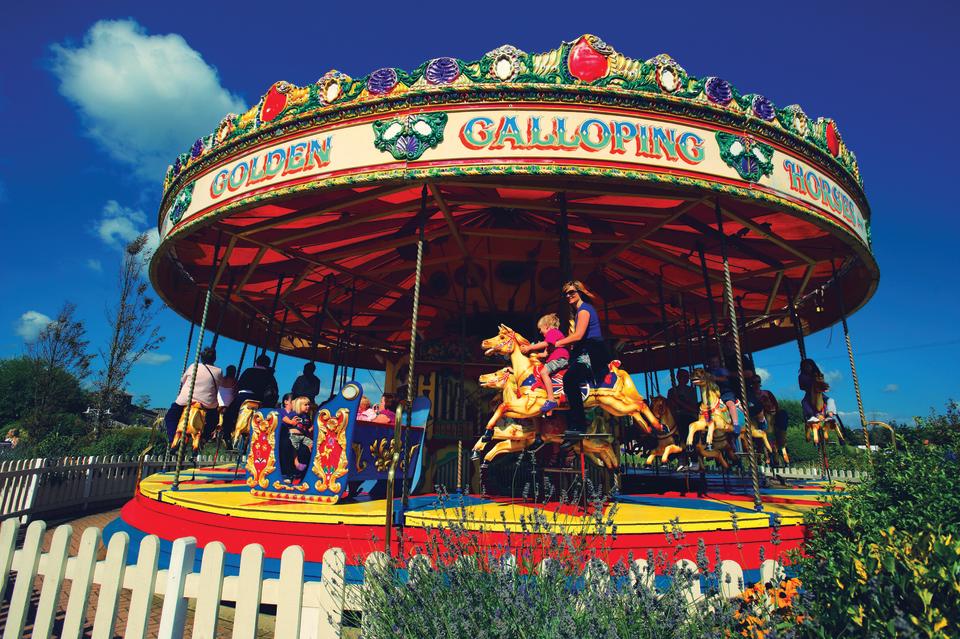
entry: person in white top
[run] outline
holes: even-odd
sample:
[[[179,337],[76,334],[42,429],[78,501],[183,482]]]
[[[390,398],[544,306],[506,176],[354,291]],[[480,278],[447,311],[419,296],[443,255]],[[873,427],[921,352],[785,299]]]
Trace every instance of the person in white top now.
[[[219,395],[219,391],[223,381],[223,377],[221,369],[215,366],[216,352],[213,348],[207,347],[201,353],[192,395],[193,402],[200,403],[207,411],[204,432],[204,439],[208,438],[210,433],[215,429],[219,421],[219,410],[224,406]],[[165,415],[165,424],[168,436],[168,441],[172,441],[174,435],[181,416],[191,398],[191,380],[193,376],[194,365],[190,365],[181,377],[180,390],[176,399]]]
[[[237,383],[236,376],[236,367],[233,365],[229,365],[224,373],[219,390],[219,396],[220,406],[225,408],[231,405],[236,395],[236,387]]]

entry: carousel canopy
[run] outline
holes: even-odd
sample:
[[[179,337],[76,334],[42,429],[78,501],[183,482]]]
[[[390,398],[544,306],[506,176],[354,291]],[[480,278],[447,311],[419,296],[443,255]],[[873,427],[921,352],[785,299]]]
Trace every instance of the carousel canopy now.
[[[720,77],[694,78],[666,54],[643,62],[626,57],[590,34],[546,53],[532,55],[505,45],[472,62],[438,57],[409,72],[385,67],[357,80],[334,70],[305,87],[278,81],[249,112],[225,117],[216,131],[198,141],[168,169],[158,221],[162,242],[151,263],[151,281],[169,306],[187,318],[199,320],[197,296],[213,285],[212,322],[225,336],[328,362],[348,343],[359,365],[375,366],[408,348],[419,228],[424,232],[419,330],[425,341],[421,359],[458,360],[458,336],[489,337],[501,321],[533,338],[538,316],[562,308],[560,289],[567,274],[582,280],[603,300],[597,305],[609,336],[621,341],[624,363],[635,370],[679,364],[700,357],[684,345],[714,331],[728,331],[723,304],[722,252],[726,250],[748,349],[771,346],[831,324],[866,303],[880,275],[869,242],[869,213],[856,162],[831,119],[809,119],[797,105],[779,108],[759,94],[743,94]]]

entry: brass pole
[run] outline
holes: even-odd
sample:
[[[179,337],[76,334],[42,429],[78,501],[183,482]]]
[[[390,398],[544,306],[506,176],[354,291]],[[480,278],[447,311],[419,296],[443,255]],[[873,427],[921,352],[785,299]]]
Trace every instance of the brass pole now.
[[[748,403],[744,373],[739,329],[728,258],[723,231],[722,215],[718,197],[716,203],[716,215],[720,240],[720,245],[723,262],[724,278],[724,293],[729,315],[729,328],[734,344],[737,369],[739,377],[740,393],[744,408],[745,426],[747,430],[747,444],[752,482],[754,502],[754,507],[757,512],[762,511],[759,482],[759,472],[752,433],[754,426]]]
[[[841,314],[841,318],[847,351],[851,369],[852,375],[864,439],[864,441],[869,463],[873,463],[868,431],[867,427],[868,423],[865,416],[861,393],[851,340],[846,317],[845,306],[842,288],[834,266],[834,274],[835,282],[838,288],[838,296]]]

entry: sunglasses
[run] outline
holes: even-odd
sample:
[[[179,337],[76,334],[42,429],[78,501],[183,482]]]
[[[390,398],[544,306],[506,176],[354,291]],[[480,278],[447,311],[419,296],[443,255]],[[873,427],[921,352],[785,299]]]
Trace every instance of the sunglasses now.
[[[580,292],[576,290],[569,290],[564,292],[565,297],[571,297],[578,294]]]

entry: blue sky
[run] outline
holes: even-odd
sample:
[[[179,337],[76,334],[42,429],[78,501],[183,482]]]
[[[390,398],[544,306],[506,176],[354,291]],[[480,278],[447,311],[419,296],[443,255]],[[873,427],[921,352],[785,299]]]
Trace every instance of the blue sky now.
[[[857,153],[872,214],[874,250],[882,270],[879,291],[850,321],[866,409],[875,419],[909,419],[960,395],[952,367],[960,355],[956,243],[960,234],[954,165],[957,115],[958,10],[950,3],[915,2],[864,9],[838,2],[740,4],[650,3],[425,3],[404,5],[365,3],[274,5],[91,2],[87,3],[17,3],[5,9],[0,32],[0,113],[4,150],[0,157],[0,216],[6,248],[0,267],[0,358],[20,354],[26,337],[68,299],[76,303],[95,346],[106,340],[105,307],[112,299],[121,245],[132,236],[154,226],[164,166],[200,135],[211,131],[224,113],[254,103],[276,79],[306,85],[333,67],[357,77],[383,65],[409,69],[443,54],[472,60],[506,42],[528,51],[546,51],[583,33],[595,33],[628,56],[644,59],[668,52],[694,76],[719,75],[746,92],[763,93],[778,105],[799,103],[809,115],[835,117],[847,144]],[[132,374],[131,393],[150,395],[157,406],[173,400],[189,325],[166,309],[159,317],[167,342]],[[821,364],[845,413],[857,411],[842,331],[838,326],[807,338],[809,354]],[[757,363],[770,374],[766,385],[782,397],[796,397],[796,347],[788,345],[757,354]],[[280,386],[290,385],[302,362],[280,358]],[[222,341],[220,363],[236,362],[240,346]]]

